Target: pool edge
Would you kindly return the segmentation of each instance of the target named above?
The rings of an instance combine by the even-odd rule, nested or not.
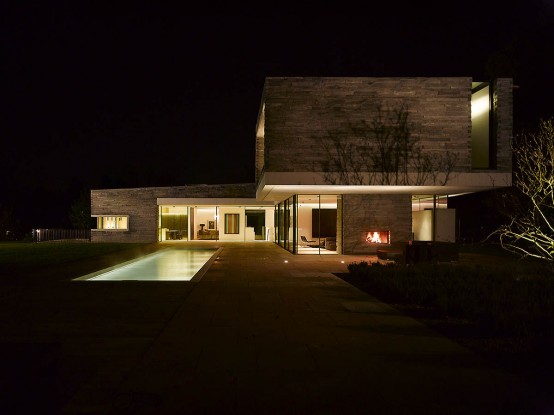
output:
[[[173,249],[173,247],[166,247],[168,248],[163,248],[156,251],[136,258],[99,270],[93,272],[80,277],[74,278],[69,281],[86,281],[91,279],[99,275],[130,264],[138,261],[150,256],[156,255],[164,251],[169,249]]]
[[[92,281],[99,282],[93,279],[99,275],[106,273],[144,259],[148,257],[156,255],[166,250],[175,249],[175,247],[171,246],[145,255],[99,270],[93,272],[76,278],[70,279],[71,282],[76,281]],[[179,282],[198,282],[211,266],[223,249],[223,247],[218,247],[213,254],[208,260],[195,274],[190,280],[176,281]],[[139,280],[116,280],[108,282],[120,282],[137,281]],[[165,282],[163,281],[157,280],[157,282]]]
[[[198,282],[204,275],[215,261],[223,249],[223,247],[219,247],[216,251],[210,258],[199,270],[189,281],[190,282]]]

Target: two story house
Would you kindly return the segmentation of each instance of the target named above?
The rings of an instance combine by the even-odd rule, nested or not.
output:
[[[455,210],[449,207],[448,199],[464,194],[511,186],[512,174],[511,148],[512,130],[512,79],[478,81],[468,77],[270,77],[265,80],[255,133],[255,183],[91,190],[92,213],[98,224],[91,237],[92,241],[138,242],[208,240],[227,241],[272,241],[294,254],[331,253],[358,254],[375,252],[379,247],[410,240],[456,241]]]

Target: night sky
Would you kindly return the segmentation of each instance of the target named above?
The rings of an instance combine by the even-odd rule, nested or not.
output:
[[[501,16],[486,6],[449,11],[419,5],[410,9],[373,10],[371,14],[346,15],[342,14],[262,17],[251,15],[187,15],[184,8],[146,9],[57,8],[50,5],[7,5],[2,14],[2,145],[0,209],[11,209],[23,227],[68,227],[68,206],[83,191],[98,188],[165,186],[201,183],[254,182],[254,150],[255,128],[265,76],[470,76],[484,81],[497,76],[512,76],[518,88],[514,92],[515,131],[535,127],[539,119],[554,116],[554,1],[521,1],[509,4]]]

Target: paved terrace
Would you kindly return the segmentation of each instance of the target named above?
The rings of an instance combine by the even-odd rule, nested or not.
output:
[[[335,277],[332,272],[345,272],[348,263],[364,257],[344,256],[294,256],[270,243],[225,244],[219,258],[199,282],[63,282],[26,287],[16,286],[2,297],[0,327],[4,343],[12,342],[2,354],[4,406],[14,413],[111,414],[476,414],[548,413],[538,410],[538,397],[514,376],[492,368],[474,354]],[[29,412],[35,405],[42,410]]]

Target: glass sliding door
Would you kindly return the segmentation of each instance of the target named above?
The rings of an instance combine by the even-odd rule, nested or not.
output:
[[[296,253],[297,240],[296,223],[296,196],[291,196],[290,198],[283,201],[275,206],[275,228],[276,230],[275,239],[278,244],[285,249],[293,253]]]
[[[184,241],[188,240],[188,206],[169,206],[161,205],[159,208],[158,231],[158,241],[173,241],[180,240]]]
[[[296,237],[297,234],[296,229],[296,195],[295,195],[284,201],[285,209],[285,244],[284,248],[292,253],[296,253],[297,238]]]
[[[290,198],[291,202],[292,222],[291,220],[290,228],[291,242],[290,240],[291,249],[289,249],[292,253],[296,254],[298,245],[297,218],[297,205],[298,207],[297,199],[299,198],[295,195]]]
[[[337,205],[338,195],[297,195],[297,253],[302,254],[337,254],[337,230],[338,226]]]
[[[191,208],[191,240],[220,240],[218,206],[196,206]]]

